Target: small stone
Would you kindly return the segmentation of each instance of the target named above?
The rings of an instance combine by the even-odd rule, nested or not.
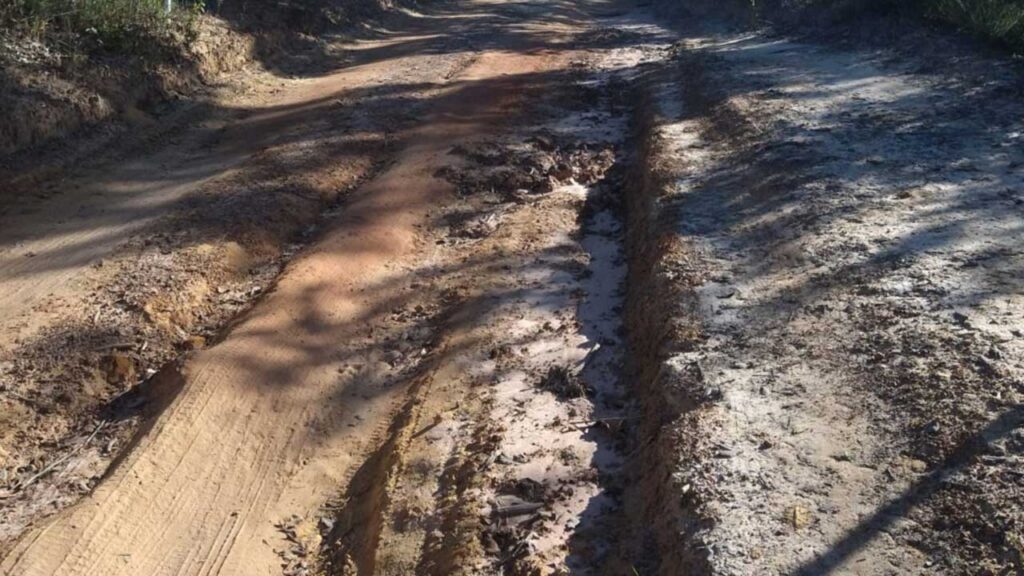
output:
[[[334,527],[335,523],[334,519],[329,517],[324,516],[319,518],[319,527],[322,532],[330,532]]]
[[[811,516],[809,511],[804,506],[796,505],[787,509],[785,515],[787,522],[792,525],[794,529],[801,530],[811,524]]]
[[[189,350],[198,350],[204,348],[206,345],[206,341],[205,337],[196,335],[197,336],[192,336],[186,339],[184,343],[184,347]]]
[[[120,384],[132,381],[135,377],[135,366],[133,360],[129,357],[120,353],[114,353],[107,356],[103,362],[103,370],[106,376],[107,381],[113,384]]]
[[[485,531],[481,537],[481,542],[486,553],[492,555],[496,555],[500,554],[501,550],[491,534]]]

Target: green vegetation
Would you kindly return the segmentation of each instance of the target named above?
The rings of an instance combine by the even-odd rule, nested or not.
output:
[[[1016,51],[1024,51],[1024,0],[748,0],[749,4],[754,7],[764,16],[778,10],[792,13],[815,14],[825,13],[839,20],[857,15],[881,15],[895,17],[921,18],[951,26]]]
[[[925,14],[967,30],[1016,50],[1024,50],[1024,3],[1019,0],[925,0],[921,2],[926,10]]]
[[[97,48],[123,52],[148,52],[171,43],[183,34],[187,37],[192,33],[196,16],[200,13],[202,5],[189,3],[166,14],[162,0],[0,0],[0,28],[15,35],[67,46]]]

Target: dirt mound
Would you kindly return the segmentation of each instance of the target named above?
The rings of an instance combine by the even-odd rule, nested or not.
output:
[[[313,34],[337,31],[382,16],[393,4],[376,0],[362,0],[355,2],[255,2],[228,0],[211,4],[211,11],[190,21],[188,31],[175,29],[144,42],[145,50],[121,51],[84,44],[77,46],[49,40],[36,41],[0,32],[0,160],[19,151],[38,148],[89,128],[100,131],[126,127],[110,125],[111,120],[147,124],[183,101],[204,101],[204,91],[227,75],[249,66],[262,66],[287,75],[302,72],[326,57],[316,53],[324,47]],[[5,164],[20,164],[24,157],[6,158]]]
[[[145,56],[107,54],[96,56],[62,52],[42,44],[11,38],[0,45],[0,154],[9,155],[114,119],[142,120],[148,115],[161,114],[167,104],[194,95],[196,91],[222,74],[240,69],[252,60],[253,38],[236,32],[217,18],[201,17],[197,23],[195,40],[177,47],[167,46]]]
[[[460,194],[467,196],[484,193],[496,194],[506,201],[525,201],[530,194],[546,193],[560,185],[573,182],[588,185],[600,180],[613,162],[613,154],[610,148],[575,142],[558,143],[558,138],[545,134],[540,134],[527,141],[513,146],[495,142],[481,142],[471,151],[457,146],[450,152],[465,159],[462,165],[446,167],[437,173],[456,186]]]

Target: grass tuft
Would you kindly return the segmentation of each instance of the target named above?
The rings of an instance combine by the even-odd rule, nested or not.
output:
[[[954,25],[989,40],[1019,51],[1024,49],[1024,2],[1013,0],[928,0],[921,2],[925,11],[925,15]]]

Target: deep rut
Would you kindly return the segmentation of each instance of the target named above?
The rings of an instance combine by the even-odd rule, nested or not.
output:
[[[618,303],[624,272],[620,249],[621,231],[616,214],[618,183],[615,140],[577,141],[576,127],[558,129],[541,113],[527,126],[456,146],[447,176],[461,184],[464,194],[447,208],[448,236],[437,240],[436,261],[442,264],[419,290],[446,305],[433,331],[433,341],[379,450],[362,466],[338,502],[323,511],[331,518],[322,548],[323,567],[328,574],[530,574],[572,569],[580,573],[593,573],[612,549],[619,486],[619,454],[628,402],[618,380],[620,365]],[[553,156],[565,159],[566,183],[543,182],[552,189],[523,197],[523,189],[496,193],[489,185],[495,177],[507,178],[507,166],[519,168]],[[546,98],[544,104],[558,108],[577,101],[573,89]],[[610,119],[602,113],[591,122],[599,124]]]
[[[328,574],[425,574],[536,573],[561,567],[587,574],[605,558],[615,533],[608,521],[617,515],[618,444],[622,442],[625,400],[617,380],[619,365],[616,304],[623,271],[617,247],[621,230],[600,193],[589,197],[581,185],[562,186],[532,202],[508,209],[499,228],[483,240],[446,246],[441,252],[466,252],[465,264],[437,279],[457,297],[437,332],[439,341],[426,356],[383,443],[350,482],[322,548]]]

